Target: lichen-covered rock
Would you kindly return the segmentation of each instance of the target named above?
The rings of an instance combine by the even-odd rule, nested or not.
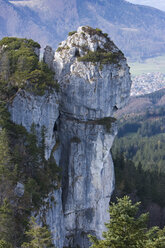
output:
[[[44,53],[43,60],[48,66],[50,69],[53,69],[53,65],[54,53],[53,49],[49,46],[46,46],[45,50],[44,48]]]
[[[66,41],[63,41],[55,53],[55,58],[53,63],[56,74],[55,76],[61,87],[61,99],[60,101],[61,111],[65,112],[79,119],[87,120],[112,116],[115,110],[125,105],[128,99],[131,82],[129,71],[129,68],[122,53],[106,35],[98,31],[88,27],[80,27],[75,34],[68,37]]]
[[[23,184],[19,182],[17,182],[17,184],[14,190],[15,195],[19,197],[22,197],[24,194],[25,188]]]
[[[52,235],[53,239],[53,243],[55,244],[55,247],[62,248],[63,248],[63,246],[65,238],[65,234],[64,217],[62,203],[62,189],[60,188],[50,193],[47,199],[45,199],[45,203],[44,206],[42,206],[37,216],[38,221],[42,226],[42,221],[43,217],[45,218],[50,230],[51,230]]]
[[[38,96],[23,90],[20,90],[16,95],[11,103],[8,108],[11,115],[11,118],[14,123],[19,124],[23,126],[28,130],[26,131],[30,131],[32,124],[35,124],[36,130],[38,133],[38,135],[41,135],[41,131],[44,126],[46,128],[45,143],[46,147],[45,154],[45,158],[47,159],[50,157],[51,151],[56,142],[56,138],[54,135],[54,126],[59,115],[59,108],[57,95],[55,92],[51,94],[47,92],[45,92],[44,96]]]
[[[105,132],[105,127],[102,125],[98,125],[93,123],[81,122],[69,119],[65,116],[61,116],[60,132],[61,148],[62,153],[60,163],[62,167],[63,175],[63,205],[65,222],[66,234],[64,245],[66,247],[89,247],[88,234],[94,234],[101,238],[102,236],[102,232],[105,228],[104,224],[109,218],[107,210],[110,199],[114,186],[114,169],[110,151],[116,132],[116,126],[113,124],[110,132]]]
[[[54,57],[53,64],[48,66],[54,66],[55,78],[60,85],[59,106],[60,112],[60,116],[57,128],[60,143],[60,147],[58,153],[59,158],[59,163],[62,168],[62,199],[64,219],[65,235],[63,246],[68,247],[77,247],[86,248],[90,246],[88,238],[88,234],[96,234],[100,239],[105,228],[104,224],[109,218],[107,211],[110,199],[114,186],[114,169],[110,151],[116,132],[116,125],[112,117],[115,111],[126,104],[130,92],[131,82],[129,68],[123,54],[105,34],[98,30],[87,27],[80,27],[77,31],[70,34],[66,41],[62,42],[56,51]],[[46,221],[49,222],[49,216]]]

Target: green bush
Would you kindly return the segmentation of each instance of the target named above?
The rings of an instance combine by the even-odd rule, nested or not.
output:
[[[46,225],[42,227],[39,226],[36,222],[35,218],[33,217],[31,217],[29,225],[29,229],[30,230],[26,231],[26,234],[28,242],[24,242],[21,247],[22,248],[53,248],[54,246],[52,242],[52,237],[51,233]]]
[[[72,31],[67,34],[70,36],[71,36],[75,34],[76,33],[78,32],[76,31]]]
[[[112,64],[112,63],[116,64],[118,61],[119,54],[117,53],[107,52],[103,49],[100,49],[94,52],[92,51],[88,51],[84,56],[78,58],[78,61],[81,62],[90,62],[95,63],[100,62],[100,64]]]
[[[7,45],[0,55],[0,60],[2,59],[3,63],[5,64],[3,72],[0,75],[0,95],[6,96],[7,99],[16,93],[19,88],[25,89],[38,95],[43,95],[46,90],[52,91],[50,90],[55,89],[59,90],[57,82],[54,82],[54,74],[43,61],[39,62],[39,59],[34,50],[34,48],[38,47],[39,49],[40,45],[32,40],[14,38],[10,38],[6,37],[0,41],[0,46]]]
[[[20,38],[12,37],[4,37],[0,42],[0,46],[5,45],[7,45],[7,49],[13,50],[18,49],[22,46],[30,47],[39,48],[40,48],[40,44],[36,42],[31,39]]]
[[[107,33],[103,33],[103,34],[105,37],[106,39],[108,36],[108,34]]]
[[[63,47],[58,47],[56,51],[59,52],[63,50]]]
[[[9,243],[4,240],[0,240],[0,248],[13,248],[13,246]]]
[[[107,38],[108,36],[108,34],[107,33],[103,33],[101,29],[97,28],[95,29],[88,26],[84,27],[81,29],[85,32],[86,32],[91,36],[96,35],[101,36]]]
[[[98,32],[102,33],[102,30],[98,28],[94,29]]]

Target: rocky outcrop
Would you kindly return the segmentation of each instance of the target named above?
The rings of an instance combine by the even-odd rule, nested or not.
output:
[[[46,46],[45,50],[44,48],[44,52],[43,61],[47,64],[49,68],[53,70],[54,68],[53,67],[54,53],[53,49],[49,46]]]
[[[46,91],[44,96],[37,96],[33,94],[23,90],[20,90],[16,95],[12,102],[9,106],[8,108],[11,115],[11,118],[14,123],[19,124],[23,126],[28,130],[26,131],[30,131],[32,124],[35,124],[36,130],[38,134],[38,139],[41,134],[42,127],[44,126],[46,129],[45,144],[46,142],[45,158],[48,159],[54,146],[56,143],[56,138],[54,134],[54,128],[56,121],[59,116],[59,108],[57,95],[55,92],[51,94],[47,92]]]
[[[93,234],[101,237],[104,228],[104,224],[109,218],[107,211],[110,199],[114,186],[114,172],[113,163],[110,151],[116,132],[116,125],[113,116],[114,112],[126,104],[130,91],[131,81],[130,79],[129,68],[123,54],[106,35],[99,30],[86,27],[80,27],[77,32],[71,33],[67,40],[62,42],[54,54],[50,47],[45,48],[44,60],[55,73],[55,81],[59,83],[60,87],[60,94],[46,92],[44,96],[37,96],[22,90],[18,92],[9,108],[12,120],[17,124],[21,124],[29,131],[32,124],[35,124],[39,134],[43,125],[46,127],[46,149],[45,156],[47,160],[53,153],[57,163],[62,169],[62,174],[61,189],[51,193],[47,200],[50,204],[48,209],[44,209],[46,220],[51,229],[54,240],[54,244],[59,248],[66,247],[78,247],[85,248],[89,247],[88,234]],[[49,201],[53,194],[55,202]],[[40,216],[43,212],[41,207]]]
[[[120,50],[116,47],[112,41],[99,31],[93,31],[88,27],[80,27],[76,33],[68,37],[67,41],[63,41],[55,53],[54,66],[56,74],[56,78],[60,84],[61,88],[61,92],[60,109],[74,117],[85,120],[101,118],[112,116],[114,111],[115,110],[125,105],[128,98],[130,86],[130,80],[129,69],[126,60]],[[84,56],[88,56],[85,62],[79,62]],[[105,61],[102,57],[109,53],[109,57],[104,57],[109,61]],[[116,57],[114,60],[112,56]]]
[[[69,36],[66,41],[63,41],[55,53],[53,64],[56,79],[60,85],[60,121],[58,126],[58,130],[61,147],[60,165],[63,171],[62,186],[62,198],[64,217],[65,233],[64,247],[89,247],[88,233],[94,234],[101,238],[103,229],[105,229],[104,224],[109,218],[107,211],[110,199],[114,186],[114,175],[113,162],[111,156],[110,151],[116,132],[116,124],[114,123],[113,114],[117,109],[125,105],[128,99],[131,83],[129,69],[126,60],[121,52],[107,36],[100,31],[92,29],[88,27],[80,27],[77,31]]]

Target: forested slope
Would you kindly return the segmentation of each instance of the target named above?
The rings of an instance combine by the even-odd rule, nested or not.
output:
[[[116,176],[116,190],[115,194],[121,196],[121,195],[130,194],[135,199],[140,199],[147,210],[150,210],[151,214],[150,224],[156,224],[162,226],[165,224],[165,218],[164,211],[165,203],[164,199],[165,189],[165,100],[165,89],[153,93],[131,99],[127,107],[118,113],[118,117],[120,116],[118,137],[117,137],[112,148],[115,166]]]
[[[0,247],[20,247],[23,241],[27,241],[25,233],[28,229],[28,223],[30,215],[38,212],[40,207],[45,204],[44,199],[50,192],[56,188],[53,182],[59,182],[59,177],[60,173],[55,161],[52,157],[47,161],[45,159],[45,126],[42,127],[41,140],[38,140],[38,135],[35,124],[32,125],[29,133],[22,125],[17,125],[11,120],[8,108],[16,94],[21,90],[25,90],[33,95],[41,97],[47,91],[52,91],[54,87],[52,83],[54,74],[47,66],[44,62],[39,62],[39,51],[40,45],[32,40],[15,38],[5,38],[0,41]]]

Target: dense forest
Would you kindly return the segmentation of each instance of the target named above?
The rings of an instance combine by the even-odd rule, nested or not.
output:
[[[150,225],[155,225],[164,226],[165,222],[163,211],[165,204],[164,196],[165,194],[165,140],[165,119],[164,96],[164,90],[159,91],[145,96],[138,97],[131,100],[126,109],[123,109],[120,115],[118,135],[113,145],[112,152],[115,166],[116,180],[116,188],[113,196],[122,196],[128,194],[135,200],[141,200],[144,209],[151,211]],[[131,107],[134,101],[136,102],[136,106],[133,110]],[[138,101],[144,102],[143,107],[139,106]],[[146,99],[150,100],[150,104],[145,106]],[[124,113],[126,110],[127,114]]]

